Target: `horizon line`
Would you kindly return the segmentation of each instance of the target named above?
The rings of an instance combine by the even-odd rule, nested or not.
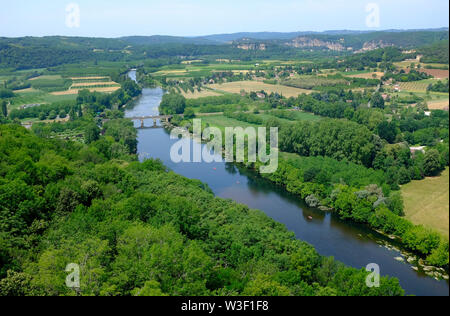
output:
[[[390,32],[405,32],[432,31],[445,30],[449,31],[449,26],[441,26],[443,27],[427,28],[400,28],[378,29],[369,30],[365,29],[332,29],[321,31],[313,31],[309,30],[301,31],[302,30],[294,31],[243,31],[227,33],[219,33],[199,35],[174,35],[160,34],[140,35],[136,34],[132,35],[125,35],[108,37],[104,36],[90,36],[64,35],[58,34],[34,36],[36,35],[12,36],[14,37],[0,35],[0,38],[14,39],[23,38],[34,38],[57,37],[80,38],[88,38],[111,39],[118,39],[126,37],[158,37],[156,36],[165,37],[192,38],[202,38],[214,36],[235,35],[245,33],[253,34],[270,33],[281,34],[300,33],[323,34],[330,32],[335,32],[339,34],[338,32],[362,32],[367,33]]]

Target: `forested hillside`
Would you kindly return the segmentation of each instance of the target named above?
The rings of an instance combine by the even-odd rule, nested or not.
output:
[[[438,42],[447,41],[448,47],[448,30],[433,30],[429,31],[396,31],[374,32],[310,33],[256,33],[253,39],[251,33],[244,33],[198,37],[144,36],[134,36],[115,39],[98,38],[64,37],[57,36],[37,38],[33,37],[11,38],[0,38],[0,64],[2,68],[25,69],[47,68],[63,64],[91,61],[141,61],[148,58],[166,58],[170,57],[185,58],[205,57],[218,58],[226,57],[237,60],[244,60],[278,58],[307,58],[338,57],[348,55],[363,48],[372,50],[392,46],[410,49],[430,45],[430,48],[423,48],[426,60],[445,62],[445,53],[440,52],[434,45],[443,46]],[[292,45],[301,34],[300,40],[308,42],[305,46]],[[251,44],[257,43],[256,48],[249,49],[248,45],[241,45],[238,43]],[[317,42],[326,43],[325,46],[317,46]]]
[[[449,62],[449,43],[448,38],[447,40],[438,42],[428,46],[423,47],[419,51],[423,56],[421,60],[422,62],[429,63],[441,63],[448,64]]]

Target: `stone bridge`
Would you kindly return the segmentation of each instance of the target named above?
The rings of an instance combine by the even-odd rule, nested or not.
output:
[[[150,128],[158,128],[157,122],[158,120],[164,122],[166,123],[164,124],[169,124],[173,117],[173,115],[158,115],[154,116],[150,116],[134,117],[129,117],[125,118],[134,121],[140,121],[141,123],[140,129],[141,128],[149,128],[145,126],[145,121],[148,120],[153,120],[153,126]],[[182,115],[178,115],[182,117],[184,116]]]

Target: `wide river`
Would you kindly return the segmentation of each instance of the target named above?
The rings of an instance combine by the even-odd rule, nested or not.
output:
[[[140,159],[155,158],[162,160],[166,166],[175,172],[189,178],[200,180],[209,185],[216,196],[245,204],[254,209],[259,209],[276,221],[282,223],[300,239],[309,243],[323,256],[332,256],[345,264],[359,269],[364,268],[371,263],[375,263],[380,266],[381,274],[397,277],[408,294],[423,296],[431,295],[442,296],[449,296],[449,281],[437,281],[420,272],[414,271],[409,264],[394,260],[402,254],[394,250],[390,250],[380,245],[376,241],[385,240],[383,237],[361,226],[339,220],[335,215],[307,207],[304,202],[280,188],[259,178],[253,173],[224,162],[218,163],[173,163],[170,157],[170,148],[178,140],[170,140],[170,134],[164,129],[138,129],[138,151]],[[163,94],[163,90],[157,89],[144,89],[141,97],[135,102],[134,106],[126,111],[126,117],[146,116],[159,114],[158,108]],[[136,71],[132,71],[128,74],[132,79],[136,79]],[[153,121],[148,121],[145,126],[153,126]],[[135,122],[136,127],[140,127],[140,122]]]

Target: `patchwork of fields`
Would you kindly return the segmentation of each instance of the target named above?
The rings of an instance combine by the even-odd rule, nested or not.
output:
[[[112,81],[110,77],[104,77],[95,76],[91,77],[74,77],[70,78],[72,84],[68,90],[60,91],[53,92],[52,95],[77,95],[80,90],[87,89],[93,92],[99,92],[108,93],[116,91],[120,88],[120,84],[116,83],[117,82]]]

